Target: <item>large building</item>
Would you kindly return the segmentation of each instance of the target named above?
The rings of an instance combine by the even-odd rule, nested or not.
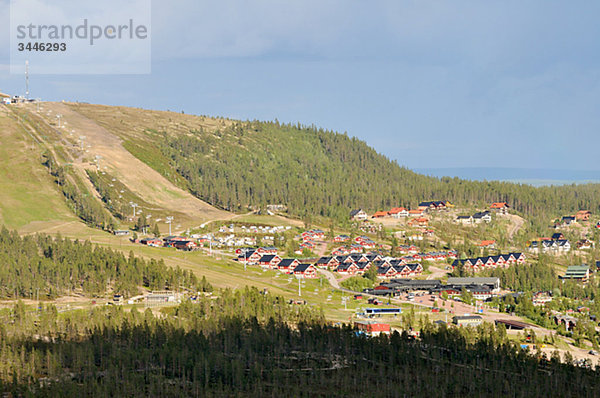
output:
[[[489,286],[492,291],[496,292],[500,290],[500,279],[497,277],[449,277],[447,283],[449,285],[457,287],[467,286],[474,285],[480,285]]]

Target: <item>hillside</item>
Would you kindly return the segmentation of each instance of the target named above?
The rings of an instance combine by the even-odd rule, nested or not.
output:
[[[600,184],[537,188],[512,183],[467,181],[456,178],[434,178],[415,173],[379,154],[364,142],[346,135],[299,125],[284,125],[277,122],[244,122],[130,108],[79,104],[67,105],[74,111],[92,120],[123,140],[125,148],[174,183],[203,200],[215,206],[236,211],[244,210],[247,206],[263,206],[267,204],[285,204],[293,216],[312,216],[317,215],[345,219],[350,208],[361,207],[370,211],[401,205],[414,206],[424,199],[448,199],[459,204],[484,206],[493,201],[507,201],[519,212],[527,217],[547,223],[548,219],[583,208],[595,211],[600,210]]]

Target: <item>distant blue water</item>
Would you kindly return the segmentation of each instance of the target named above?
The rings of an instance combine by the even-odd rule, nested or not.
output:
[[[502,181],[526,184],[537,186],[560,185],[594,183],[600,183],[600,171],[584,170],[539,169],[513,168],[417,168],[413,170],[418,173],[438,177],[458,177],[464,179],[481,181],[485,180],[490,181]]]

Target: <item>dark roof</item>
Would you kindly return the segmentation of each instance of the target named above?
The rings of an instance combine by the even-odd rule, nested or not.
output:
[[[363,210],[361,209],[354,209],[356,210],[352,210],[350,213],[351,218],[352,217],[356,215],[357,214]]]
[[[304,272],[310,267],[312,267],[312,264],[300,264],[294,268],[294,272]]]
[[[271,254],[269,255],[263,255],[259,260],[259,262],[269,262],[273,260],[276,256],[276,255]]]
[[[278,265],[280,267],[288,267],[292,265],[297,260],[293,258],[285,258],[287,259],[282,259]]]
[[[332,257],[321,257],[317,262],[317,264],[327,264],[334,258]]]

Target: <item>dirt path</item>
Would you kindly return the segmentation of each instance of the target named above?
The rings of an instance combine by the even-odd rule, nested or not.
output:
[[[523,225],[525,221],[522,217],[515,215],[511,215],[509,214],[504,217],[507,217],[511,223],[511,226],[509,227],[508,234],[508,239],[512,239],[514,235],[518,232]]]
[[[317,268],[317,271],[326,277],[330,284],[333,288],[340,289],[349,292],[351,291],[345,289],[341,289],[339,283],[332,272],[321,268]]]

